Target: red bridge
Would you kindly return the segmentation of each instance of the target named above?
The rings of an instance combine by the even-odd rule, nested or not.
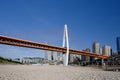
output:
[[[13,38],[5,36],[0,35],[0,44],[3,44],[16,46],[25,47],[39,49],[52,51],[61,52],[65,53],[67,49],[65,48],[60,47],[56,46],[48,45],[49,44],[44,44],[36,42],[29,41],[25,40],[17,39],[18,38]],[[98,58],[106,59],[109,57],[107,56],[101,55],[94,53],[83,51],[70,49],[69,52],[71,54],[76,54],[81,55],[90,56]]]

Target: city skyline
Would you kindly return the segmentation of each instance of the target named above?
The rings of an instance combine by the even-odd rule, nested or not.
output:
[[[90,0],[84,1],[69,1],[65,0],[58,1],[58,2],[54,0],[52,1],[26,1],[28,0],[22,1],[23,0],[19,1],[0,1],[0,23],[0,35],[3,35],[22,39],[27,40],[43,43],[48,43],[52,45],[61,46],[62,46],[63,31],[64,25],[65,24],[69,25],[68,26],[69,39],[70,43],[70,48],[81,50],[87,48],[92,48],[92,43],[95,41],[99,42],[101,47],[105,45],[108,45],[112,47],[113,51],[117,51],[116,44],[116,39],[117,35],[119,38],[120,34],[120,9],[119,11],[120,6],[120,4],[119,6],[120,1],[116,0],[115,1],[109,0],[103,1],[105,0],[101,0],[95,1],[97,0],[88,1]],[[43,56],[42,51],[31,49],[18,47],[14,47],[0,44],[0,55],[9,56],[27,56],[25,55],[32,56]],[[15,52],[19,52],[16,55]]]

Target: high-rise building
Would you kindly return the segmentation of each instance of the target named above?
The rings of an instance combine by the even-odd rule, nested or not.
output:
[[[85,61],[90,62],[90,56],[81,55],[81,60]],[[90,49],[88,48],[84,49],[86,50],[81,50],[83,51],[90,52]]]
[[[99,43],[98,42],[94,42],[92,46],[92,52],[97,54],[101,54],[99,52]],[[90,60],[93,61],[99,58],[93,58],[92,56]]]
[[[90,62],[90,56],[86,56],[86,61],[89,62]],[[86,48],[86,50],[84,51],[90,52],[90,48]]]
[[[52,51],[53,62],[54,61],[58,61],[58,52]]]
[[[102,51],[103,55],[107,56],[111,56],[111,47],[106,45],[104,47],[103,45]]]
[[[73,62],[74,60],[74,54],[69,54],[69,62]]]
[[[94,42],[92,48],[92,52],[99,54],[99,43],[98,42]]]
[[[86,48],[85,51],[90,52],[90,48]]]
[[[99,48],[99,52],[102,56],[102,48]]]
[[[60,52],[50,51],[45,50],[45,60],[49,61],[47,62],[51,61],[55,61],[59,62],[62,61],[62,55],[61,57]]]
[[[49,51],[45,50],[45,59],[51,61],[52,59],[52,51]]]
[[[117,45],[117,51],[119,55],[120,53],[120,37],[117,37],[116,41]]]

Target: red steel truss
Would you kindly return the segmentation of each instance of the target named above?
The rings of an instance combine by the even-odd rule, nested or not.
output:
[[[25,47],[39,49],[52,51],[61,52],[65,53],[66,52],[66,48],[58,47],[59,46],[54,46],[46,44],[39,43],[25,40],[17,39],[18,38],[13,38],[5,36],[0,35],[0,44],[3,44],[16,46]],[[107,56],[101,55],[94,53],[83,51],[70,49],[69,52],[71,54],[76,54],[81,55],[90,56],[98,58],[106,59],[109,57]]]

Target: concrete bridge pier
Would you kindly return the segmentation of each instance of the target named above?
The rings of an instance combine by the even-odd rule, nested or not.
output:
[[[101,60],[102,66],[104,62],[104,59]]]

